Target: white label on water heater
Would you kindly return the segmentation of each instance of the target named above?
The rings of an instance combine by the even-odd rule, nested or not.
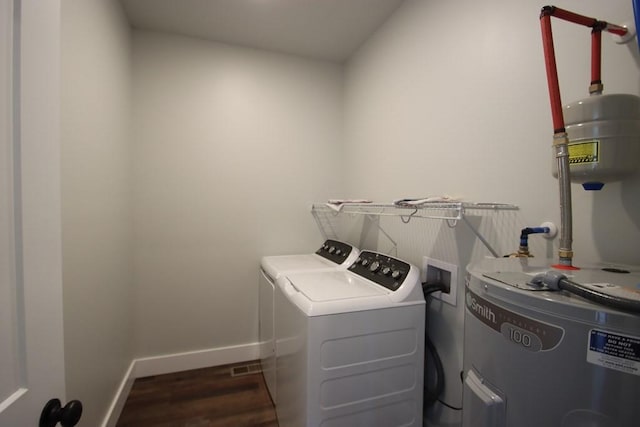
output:
[[[594,329],[591,329],[588,337],[587,356],[587,362],[607,368],[630,374],[640,376],[640,337],[638,337]]]

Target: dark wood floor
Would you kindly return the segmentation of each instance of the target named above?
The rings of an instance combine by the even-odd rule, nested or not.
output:
[[[242,427],[278,427],[274,409],[257,362],[241,363],[136,379],[116,427],[221,427],[225,426]],[[231,376],[232,368],[236,376]],[[248,370],[242,368],[249,366]]]

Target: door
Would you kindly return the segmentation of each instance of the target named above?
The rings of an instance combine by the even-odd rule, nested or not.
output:
[[[51,398],[65,399],[62,314],[59,163],[59,80],[60,0],[0,0],[0,425],[8,427],[37,426],[43,406]]]

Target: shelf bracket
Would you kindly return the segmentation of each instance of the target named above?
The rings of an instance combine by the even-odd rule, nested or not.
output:
[[[464,221],[474,234],[484,245],[491,253],[495,258],[500,258],[499,254],[496,252],[490,244],[478,231],[469,221],[466,216],[462,215],[462,220]]]

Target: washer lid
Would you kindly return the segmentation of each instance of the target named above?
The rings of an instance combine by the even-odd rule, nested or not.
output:
[[[328,272],[319,274],[315,273],[302,273],[288,276],[290,282],[297,290],[301,292],[310,300],[315,302],[319,302],[381,296],[387,295],[390,291],[380,286],[373,284],[350,273],[344,272]]]
[[[298,273],[280,277],[277,281],[277,295],[283,295],[309,317],[387,308],[405,305],[425,304],[424,300],[396,301],[394,297],[397,293],[376,284],[349,271],[328,271],[326,272],[316,272]]]
[[[269,276],[275,280],[287,273],[310,271],[322,271],[336,269],[346,269],[349,265],[353,263],[360,253],[358,249],[347,243],[329,239],[325,241],[321,247],[314,253],[276,256],[266,256],[262,258],[261,267],[265,272]]]
[[[336,269],[339,265],[332,262],[314,253],[314,254],[285,255],[281,256],[268,256],[262,258],[261,267],[270,277],[276,279],[287,273],[310,271],[318,271]]]

